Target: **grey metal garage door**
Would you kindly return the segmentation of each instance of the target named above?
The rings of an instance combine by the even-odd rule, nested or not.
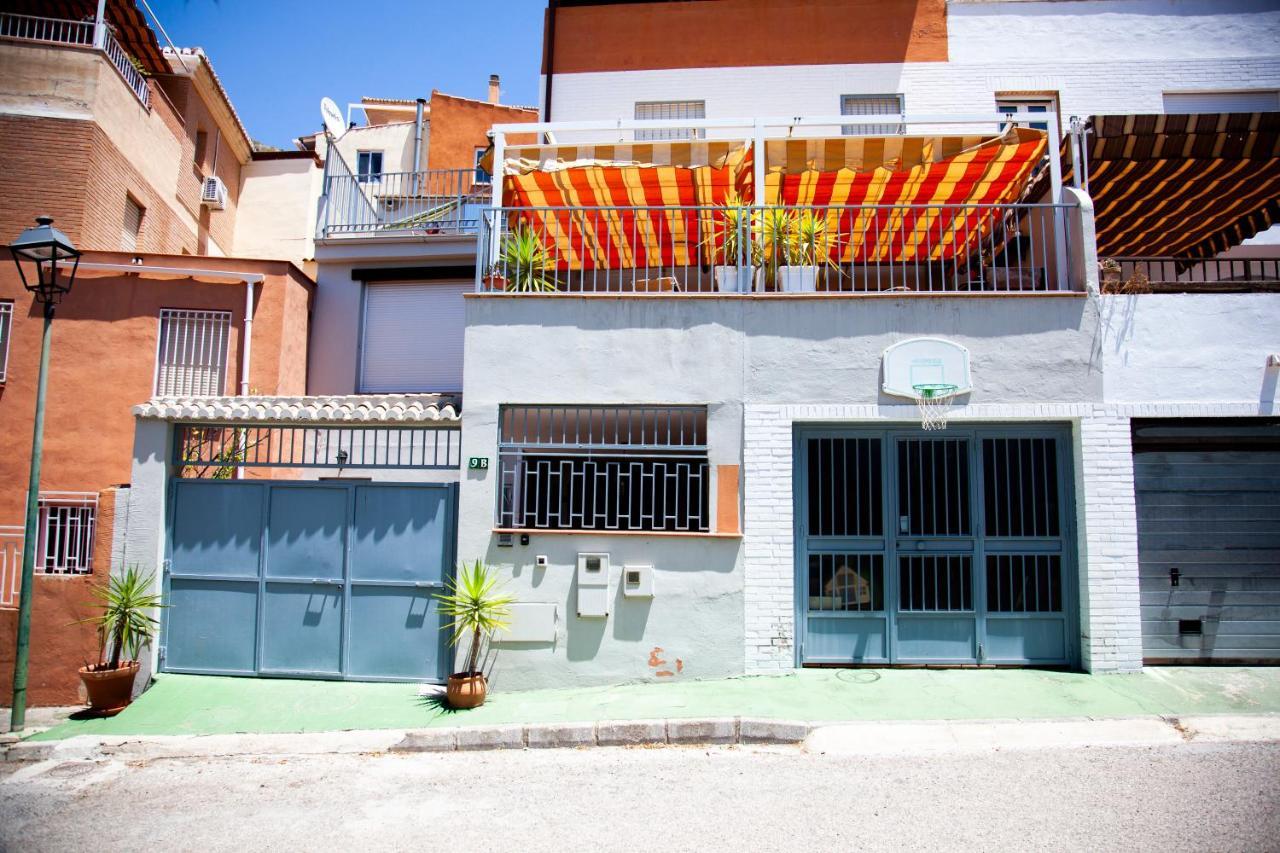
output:
[[[1070,665],[1077,661],[1074,551],[1072,547],[1069,431],[1058,426],[952,427],[939,433],[914,430],[802,427],[796,433],[797,637],[801,664]]]
[[[1147,662],[1280,662],[1280,434],[1280,428],[1259,419],[1252,422],[1140,421],[1134,423],[1135,473],[1139,543],[1143,652]]]
[[[174,479],[172,485],[161,667],[172,672],[382,680],[443,680],[447,663],[437,594],[454,561],[456,484]]]

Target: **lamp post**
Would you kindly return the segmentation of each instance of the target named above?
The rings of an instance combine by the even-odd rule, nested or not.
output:
[[[30,471],[27,499],[11,716],[11,730],[15,732],[24,729],[34,566],[37,547],[38,502],[42,447],[44,411],[51,337],[51,327],[56,305],[72,287],[81,254],[64,234],[52,226],[53,218],[46,216],[36,218],[37,225],[24,231],[9,247],[24,286],[43,307],[43,327],[35,407]],[[23,266],[24,261],[35,265],[35,277],[29,280]]]

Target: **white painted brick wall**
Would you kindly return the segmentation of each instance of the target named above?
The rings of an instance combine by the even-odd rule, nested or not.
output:
[[[1142,658],[1136,520],[1130,423],[1132,417],[1234,417],[1258,415],[1258,403],[1196,403],[989,405],[963,407],[952,413],[951,421],[1065,421],[1073,423],[1081,650],[1081,664],[1094,673],[1139,670]],[[744,409],[744,557],[745,663],[748,673],[772,673],[795,666],[793,431],[795,422],[866,424],[912,419],[915,406],[841,405],[747,405]]]

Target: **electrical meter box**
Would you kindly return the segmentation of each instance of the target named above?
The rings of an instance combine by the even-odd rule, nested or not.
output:
[[[577,564],[577,613],[580,618],[606,618],[609,612],[610,563],[608,554],[600,553],[579,553]]]
[[[653,567],[649,565],[624,565],[622,572],[622,589],[624,597],[633,598],[652,598],[654,594],[653,587]]]

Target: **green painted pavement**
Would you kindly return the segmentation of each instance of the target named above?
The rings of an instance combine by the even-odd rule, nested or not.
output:
[[[742,716],[823,721],[1100,717],[1280,712],[1280,668],[1188,668],[1151,668],[1136,674],[1104,675],[1028,670],[927,670],[807,669],[781,675],[512,692],[495,691],[482,708],[458,712],[442,708],[438,699],[419,696],[417,685],[243,678],[165,674],[127,710],[110,719],[75,719],[33,736],[32,740],[61,739],[77,735],[151,735],[269,733],[686,717]]]

